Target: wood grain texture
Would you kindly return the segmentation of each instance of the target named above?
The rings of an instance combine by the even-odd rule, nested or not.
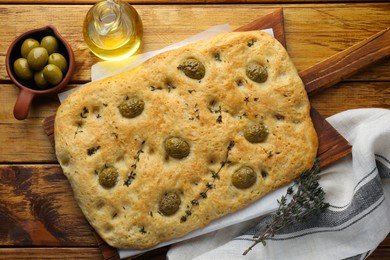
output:
[[[379,247],[366,259],[369,260],[386,260],[390,259],[390,248],[388,247]]]
[[[277,1],[265,0],[124,0],[132,4],[207,4],[233,4],[260,3],[264,4],[273,3]],[[93,4],[99,1],[97,0],[34,0],[2,0],[3,3],[7,3],[30,4]],[[324,3],[324,0],[286,0],[278,2],[281,4],[298,3]],[[363,3],[368,1],[364,0],[331,0],[326,2],[339,3],[354,3],[359,2]],[[385,2],[388,0],[376,0],[376,2]]]
[[[344,82],[336,85],[321,92],[321,95],[318,95],[310,97],[311,103],[324,117],[328,117],[346,110],[364,108],[381,108],[390,109],[390,82]]]
[[[300,72],[300,76],[305,84],[306,90],[309,95],[313,95],[323,89],[331,86],[345,79],[378,61],[387,57],[390,56],[390,27],[372,36],[367,39],[360,42],[307,69]]]
[[[90,66],[98,60],[91,55],[83,42],[81,30],[82,19],[90,6],[71,5],[49,6],[0,5],[0,17],[4,24],[0,33],[2,40],[0,44],[0,99],[0,111],[0,162],[30,162],[45,163],[56,162],[53,150],[41,126],[42,120],[55,112],[59,104],[56,96],[35,99],[28,120],[18,121],[13,118],[12,111],[19,90],[9,83],[4,66],[4,60],[6,49],[13,38],[28,29],[53,23],[69,41],[75,51],[77,64],[72,86],[76,86],[90,79]],[[377,32],[390,26],[390,4],[348,4],[344,5],[324,4],[284,5],[285,28],[288,51],[299,71],[309,67],[353,45]],[[276,9],[276,5],[235,5],[233,17],[230,5],[216,5],[187,6],[165,5],[163,6],[136,6],[142,15],[145,29],[143,50],[147,51],[161,48],[215,25],[228,22],[233,26],[238,27]],[[390,81],[390,59],[386,59],[349,78],[355,84],[340,84],[328,91],[312,98],[312,105],[325,117],[351,108],[366,107],[389,107],[382,94],[385,93],[386,82]],[[42,13],[50,13],[53,15],[40,17]],[[198,20],[196,26],[192,25],[192,20]],[[63,13],[71,13],[71,16],[64,16]],[[379,88],[376,82],[383,82]],[[317,30],[311,25],[315,22]]]
[[[25,165],[21,166],[13,165],[0,165],[0,214],[0,244],[3,246],[41,246],[96,246],[96,242],[93,236],[92,229],[86,221],[73,196],[72,190],[66,178],[58,165]]]
[[[19,259],[17,260],[38,259],[52,259],[75,260],[73,259],[82,260],[88,260],[92,259],[97,260],[103,259],[98,248],[96,247],[83,247],[63,248],[59,247],[55,248],[32,248],[26,247],[24,248],[0,248],[0,255],[2,260],[12,260]]]
[[[53,202],[61,207],[55,211],[60,213],[65,210],[65,215],[56,217],[56,226],[67,226],[68,238],[68,242],[59,242],[58,233],[51,236],[47,235],[45,242],[41,236],[39,244],[35,238],[35,245],[39,246],[41,242],[45,246],[54,244],[59,247],[71,244],[71,246],[79,245],[88,247],[90,248],[76,248],[69,251],[58,248],[51,249],[27,248],[20,248],[16,251],[11,248],[0,248],[0,254],[2,259],[15,259],[16,254],[19,254],[19,258],[23,260],[23,256],[39,256],[43,250],[47,250],[47,256],[51,258],[57,255],[62,258],[67,256],[74,259],[73,256],[80,256],[80,259],[96,257],[101,255],[91,230],[82,228],[87,224],[78,225],[84,218],[80,210],[75,210],[75,203],[64,203],[61,201],[72,200],[73,196],[69,184],[63,175],[59,166],[55,165],[50,166],[44,165],[19,166],[9,165],[0,166],[0,185],[8,189],[0,191],[0,220],[2,224],[0,227],[0,243],[3,247],[7,246],[22,245],[24,246],[33,244],[27,241],[30,233],[27,223],[36,222],[40,221],[39,218],[35,219],[34,215],[29,212],[33,211],[31,207],[28,203],[29,199],[24,199],[21,190],[25,190],[25,193],[30,193],[39,186],[43,189],[50,189],[50,185],[43,183],[50,179],[50,183],[54,183],[53,188],[57,192],[46,191],[43,195],[41,190],[37,189],[41,195],[42,200],[38,211],[48,214],[50,206]],[[40,225],[35,225],[34,232],[41,234],[48,232],[44,224]],[[387,237],[381,244],[382,248],[390,247],[390,237]],[[13,235],[6,234],[5,229],[12,225]],[[9,205],[11,203],[15,206],[9,211],[4,210],[4,205]],[[13,215],[17,206],[20,210],[21,217]],[[19,189],[17,194],[10,189]],[[26,226],[20,227],[17,223],[21,223]],[[157,252],[152,252],[148,255],[155,255]],[[70,227],[74,227],[78,227],[77,231]],[[82,235],[79,234],[81,227]]]
[[[284,19],[283,10],[284,9],[280,8],[273,11],[273,12],[256,19],[250,22],[235,29],[234,31],[248,31],[258,29],[265,29],[272,28],[275,39],[277,39],[285,48],[287,47],[286,42],[284,26]]]
[[[312,107],[310,112],[314,127],[317,131],[319,145],[318,148],[317,156],[320,160],[320,166],[325,167],[349,154],[351,154],[352,150],[352,146],[345,139],[322,117],[316,109]]]
[[[390,247],[390,236],[387,236],[380,244],[379,246],[384,247]]]
[[[215,5],[135,5],[142,18],[144,25],[144,34],[141,52],[156,50],[179,41],[215,25],[229,23],[232,28],[237,28],[282,6],[284,10],[286,39],[289,53],[298,69],[303,70],[353,45],[379,31],[390,27],[390,3],[377,3],[373,4],[341,4],[264,5],[257,4],[245,5],[239,4],[234,6],[225,4]],[[0,5],[0,17],[2,24],[0,47],[0,81],[9,79],[4,67],[5,53],[12,40],[26,30],[52,24],[57,27],[59,31],[71,44],[76,56],[76,71],[72,79],[73,83],[86,82],[90,80],[90,67],[99,60],[89,52],[84,42],[81,29],[84,17],[91,5]],[[390,58],[382,62],[358,75],[351,78],[351,80],[390,80]],[[42,16],[43,12],[52,14]],[[197,21],[195,27],[192,21]]]
[[[73,198],[67,181],[53,182],[61,193],[49,195],[44,190],[50,190],[52,183],[41,177],[61,170],[40,163],[56,163],[53,149],[42,127],[42,120],[55,112],[59,104],[55,96],[34,100],[29,119],[20,122],[13,118],[12,112],[18,91],[10,82],[4,67],[5,54],[9,44],[17,36],[26,30],[52,24],[70,41],[76,56],[77,65],[70,89],[90,80],[90,66],[98,61],[88,50],[83,40],[81,28],[83,19],[94,0],[2,0],[0,4],[0,18],[2,22],[0,49],[0,146],[0,187],[0,206],[7,209],[0,214],[0,257],[9,259],[40,258],[60,259],[72,255],[71,259],[99,259],[101,255],[93,236],[87,229],[83,229],[83,237],[75,236],[74,241],[67,241],[52,234],[45,225],[40,222],[38,214],[31,214],[31,203],[24,194],[15,195],[13,189],[20,186],[13,186],[4,181],[3,177],[16,172],[21,173],[30,168],[34,168],[32,176],[21,182],[20,188],[29,187],[25,193],[41,192],[58,206],[57,211],[68,211],[69,203],[58,204]],[[390,26],[390,5],[387,1],[372,3],[350,3],[338,0],[325,2],[318,0],[311,1],[304,4],[294,4],[305,0],[260,4],[262,0],[231,0],[242,4],[232,5],[227,4],[230,0],[190,0],[197,5],[190,5],[187,0],[170,0],[170,4],[158,5],[168,0],[136,0],[142,5],[135,5],[143,20],[145,32],[142,48],[143,52],[162,48],[218,24],[229,23],[234,29],[280,7],[284,7],[285,31],[288,51],[298,69],[302,71]],[[387,58],[338,84],[319,93],[311,98],[311,103],[323,117],[327,117],[346,110],[356,108],[381,107],[390,108],[390,59]],[[368,259],[389,259],[390,246],[388,237]],[[32,243],[30,238],[22,242],[29,233],[17,227],[27,225],[26,230],[44,234],[45,242],[32,234],[33,240],[45,244],[41,247],[22,248]],[[81,221],[82,215],[76,210],[74,201],[66,217],[73,221]],[[11,240],[4,236],[2,223],[10,223],[15,233]],[[67,224],[68,230],[73,227],[61,217],[57,225]],[[158,256],[149,259],[165,259]],[[10,201],[15,202],[15,207],[11,206]],[[59,245],[66,243],[66,248]],[[82,247],[74,248],[75,244]],[[71,246],[72,252],[67,251]],[[178,5],[174,3],[187,3]],[[54,244],[58,247],[48,246]]]
[[[42,119],[53,114],[59,106],[59,102],[57,96],[41,97],[34,100],[28,119],[23,121],[16,120],[13,116],[13,109],[16,99],[19,90],[13,85],[9,84],[0,84],[0,112],[0,163],[7,163],[23,162],[28,163],[32,162],[37,163],[47,163],[56,162],[53,148],[48,141],[47,137],[42,129]]]

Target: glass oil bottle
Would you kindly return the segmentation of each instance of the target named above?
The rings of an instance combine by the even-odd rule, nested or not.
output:
[[[120,60],[128,57],[135,53],[140,46],[143,32],[143,26],[140,17],[135,9],[127,3],[120,0],[105,0],[94,5],[88,12],[84,20],[83,31],[84,39],[89,49],[98,57],[104,60]]]

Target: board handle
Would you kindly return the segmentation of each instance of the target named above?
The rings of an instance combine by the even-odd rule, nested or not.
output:
[[[350,47],[311,67],[300,72],[299,74],[305,85],[308,94],[313,95],[321,90],[331,86],[347,78],[371,64],[384,58],[390,55],[390,28],[388,28]]]

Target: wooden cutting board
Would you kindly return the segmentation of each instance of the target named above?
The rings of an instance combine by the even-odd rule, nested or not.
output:
[[[322,62],[299,73],[305,85],[308,95],[310,96],[325,88],[333,85],[363,68],[382,58],[390,55],[390,34],[389,29],[379,33],[360,43]],[[328,165],[337,160],[351,153],[351,146],[312,106],[311,111],[311,115],[319,140],[319,147],[317,156],[320,160],[322,167]],[[277,9],[276,11],[243,26],[234,31],[240,31],[257,30],[269,28],[273,29],[275,38],[281,42],[286,47],[284,27],[283,9]],[[96,232],[95,234],[98,245],[102,253],[104,259],[119,259],[118,251],[104,242]],[[54,147],[54,124],[55,114],[44,119],[43,124],[44,129]],[[165,255],[167,248],[155,250],[137,259],[146,258],[151,255]]]

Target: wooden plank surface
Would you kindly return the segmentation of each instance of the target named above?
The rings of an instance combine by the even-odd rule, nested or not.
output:
[[[313,96],[320,91],[350,77],[360,71],[362,71],[367,67],[381,60],[390,56],[390,28],[387,28],[352,46],[307,69],[300,72],[300,76],[305,85],[306,90],[309,96]]]
[[[58,247],[71,246],[97,247],[95,239],[90,228],[86,228],[87,224],[80,210],[75,207],[72,191],[68,182],[62,173],[59,165],[34,165],[26,166],[0,165],[0,186],[6,189],[0,189],[0,220],[2,224],[0,227],[0,234],[10,233],[8,237],[4,236],[0,236],[0,244],[3,246],[29,246],[27,245],[43,246],[54,245]],[[45,219],[46,213],[56,217],[54,223],[38,223]],[[0,248],[0,256],[4,252],[6,256],[14,256],[15,252],[4,250],[6,249]],[[390,247],[390,236],[382,242],[381,246],[386,247]],[[95,251],[91,249],[90,256],[94,255]],[[27,227],[35,227],[31,230]],[[50,181],[50,185],[46,184]],[[30,252],[28,248],[26,252]],[[35,252],[39,254],[39,250]],[[60,253],[62,252],[50,251]]]
[[[370,260],[386,260],[390,259],[390,248],[386,247],[380,247],[372,253],[367,259]]]
[[[381,30],[390,27],[389,3],[377,4],[321,4],[289,5],[283,6],[284,10],[287,45],[288,50],[294,62],[299,70],[307,68],[343,50]],[[272,11],[280,5],[259,5],[250,5],[189,5],[136,5],[144,24],[144,41],[141,52],[156,50],[181,40],[215,25],[229,23],[232,28],[236,28]],[[90,79],[90,66],[98,61],[88,50],[83,40],[82,31],[82,21],[91,5],[41,5],[37,6],[23,5],[1,5],[0,18],[3,25],[0,34],[2,38],[0,42],[0,80],[9,80],[4,67],[5,53],[10,43],[15,37],[28,29],[40,27],[49,24],[55,25],[63,36],[70,41],[76,57],[76,72],[73,78],[73,82],[84,82]],[[358,80],[390,80],[390,74],[390,58],[376,66],[352,78]],[[193,26],[193,20],[197,20],[197,25]],[[62,14],[72,13],[71,17]],[[312,21],[318,21],[314,27]],[[43,13],[52,14],[42,16]],[[234,12],[234,17],[230,14]]]
[[[258,3],[267,4],[277,2],[270,0],[124,0],[132,4],[235,4]],[[2,3],[7,3],[30,4],[90,4],[94,4],[100,0],[1,0]],[[365,0],[330,0],[326,1],[322,0],[284,0],[279,2],[280,4],[299,3],[355,3],[360,3],[368,2]],[[377,0],[374,2],[387,2],[387,0]]]
[[[97,260],[103,259],[101,255],[100,250],[96,247],[91,247],[57,248],[30,248],[19,248],[16,250],[12,248],[0,248],[0,255],[2,260],[12,260],[19,259],[17,260],[32,259],[51,259],[74,260],[74,259],[81,260],[88,260],[92,259]]]
[[[34,100],[28,120],[18,121],[13,118],[12,111],[18,91],[9,81],[3,63],[8,44],[18,35],[27,29],[38,27],[51,23],[55,25],[70,42],[77,57],[76,72],[72,81],[75,85],[86,82],[90,79],[90,66],[97,61],[87,49],[82,38],[81,26],[83,17],[90,6],[71,5],[51,6],[1,5],[0,18],[5,24],[0,33],[2,40],[0,44],[0,108],[0,144],[0,162],[27,162],[48,163],[56,161],[52,148],[41,127],[42,119],[54,113],[59,104],[55,95]],[[343,50],[381,30],[390,27],[390,4],[349,4],[345,5],[323,4],[315,5],[284,5],[285,27],[288,51],[299,70],[307,68]],[[233,29],[275,9],[273,5],[237,5],[234,9],[235,17],[231,16],[231,7],[227,5],[183,6],[166,5],[162,6],[136,6],[143,18],[145,30],[143,51],[155,50],[183,39],[217,24],[230,23]],[[325,117],[351,108],[366,107],[389,107],[389,100],[375,92],[387,94],[386,84],[390,79],[390,59],[386,59],[342,83],[320,95],[313,98],[312,105]],[[308,21],[321,20],[315,29]],[[51,13],[53,16],[41,18],[41,13]],[[199,21],[196,27],[191,24],[194,19]],[[60,14],[71,12],[73,16],[64,16]],[[17,23],[18,20],[25,20],[25,23]]]
[[[93,234],[81,213],[75,205],[69,184],[62,175],[53,153],[53,149],[42,128],[42,120],[55,112],[59,104],[57,97],[39,98],[33,101],[33,108],[28,119],[23,121],[13,119],[12,110],[18,91],[10,82],[4,67],[5,54],[9,44],[17,36],[26,30],[52,24],[69,40],[75,52],[77,64],[71,87],[77,86],[90,80],[90,66],[98,61],[87,49],[82,37],[81,25],[84,17],[94,0],[2,0],[0,4],[0,18],[2,22],[0,50],[0,153],[0,234],[8,234],[10,227],[12,236],[0,236],[0,259],[42,258],[46,256],[51,259],[98,259],[101,255],[94,239]],[[217,24],[229,23],[233,29],[282,6],[284,10],[287,48],[298,69],[303,70],[325,59],[390,26],[390,4],[386,1],[374,3],[350,3],[363,1],[336,0],[332,1],[313,0],[309,2],[305,0],[278,2],[278,4],[245,4],[249,3],[265,3],[269,0],[190,0],[197,5],[191,5],[185,0],[170,0],[170,4],[158,5],[168,0],[139,0],[135,6],[143,20],[145,33],[142,51],[156,50],[183,39]],[[379,107],[390,108],[390,58],[376,64],[311,98],[313,106],[325,117],[353,108]],[[390,259],[390,238],[388,237],[368,259]],[[41,218],[49,213],[58,217],[55,223],[45,223]],[[73,226],[83,226],[80,236],[71,230]],[[66,227],[66,233],[57,230]],[[242,3],[235,5],[226,4],[233,2]],[[294,4],[301,2],[308,4]]]
[[[0,165],[0,213],[0,245],[7,246],[96,246],[96,241],[92,233],[92,229],[87,222],[73,197],[73,193],[70,186],[59,165],[43,165],[35,164],[33,165]]]
[[[343,82],[325,90],[319,95],[311,96],[311,101],[313,105],[323,116],[328,117],[335,114],[349,109],[368,108],[383,108],[390,109],[390,82]]]

